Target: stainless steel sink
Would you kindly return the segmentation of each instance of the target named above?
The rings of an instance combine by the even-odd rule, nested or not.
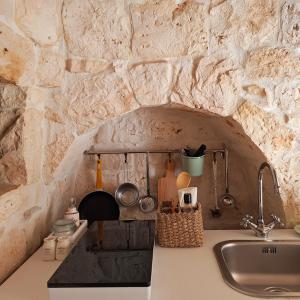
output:
[[[300,241],[274,240],[275,241],[255,240],[230,240],[219,243],[214,246],[214,250],[224,281],[232,288],[240,292],[251,296],[260,297],[300,297]]]

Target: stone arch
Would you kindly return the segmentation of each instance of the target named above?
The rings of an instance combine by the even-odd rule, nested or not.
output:
[[[237,209],[223,211],[224,217],[218,220],[211,218],[210,210],[214,205],[212,179],[211,156],[205,162],[205,176],[193,179],[193,184],[199,187],[199,199],[203,206],[205,224],[207,229],[226,228],[239,228],[240,217],[249,212],[257,217],[257,170],[261,162],[267,160],[265,156],[246,133],[241,124],[232,117],[225,117],[202,110],[193,109],[176,104],[162,106],[142,107],[104,122],[98,126],[93,138],[90,142],[92,149],[120,149],[125,148],[129,149],[136,148],[159,149],[178,149],[186,146],[197,147],[202,141],[210,147],[221,147],[224,142],[228,146],[230,154],[230,173],[231,189],[237,200]],[[113,193],[119,182],[124,181],[124,165],[122,157],[109,155],[104,157],[104,181],[106,189]],[[95,161],[91,159],[84,159],[81,164],[77,173],[75,193],[80,200],[88,192],[94,190],[95,172]],[[284,202],[280,201],[280,197],[274,197],[270,178],[266,174],[265,197],[266,201],[265,210],[266,220],[271,212],[278,213],[285,220]],[[138,185],[141,191],[145,193],[144,157],[140,156],[130,158],[132,164],[129,168],[132,182]],[[156,193],[157,178],[164,175],[164,164],[167,157],[163,155],[152,155],[152,171],[151,188],[154,194]],[[218,191],[219,196],[223,193],[224,183],[223,160],[219,157],[218,162],[219,166],[218,177],[219,186]],[[152,216],[141,215],[136,208],[129,210],[123,210],[123,216],[143,218]],[[180,156],[175,156],[178,168],[180,168]]]

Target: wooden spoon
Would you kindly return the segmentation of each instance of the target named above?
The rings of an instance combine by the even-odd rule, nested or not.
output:
[[[189,185],[191,181],[191,177],[189,173],[185,172],[182,172],[178,174],[176,181],[176,185],[177,189],[187,188]]]

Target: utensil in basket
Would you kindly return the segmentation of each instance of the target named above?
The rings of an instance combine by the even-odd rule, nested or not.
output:
[[[182,248],[199,247],[203,245],[203,239],[204,235],[202,213],[201,204],[200,206],[199,202],[197,207],[194,211],[190,212],[182,212],[179,207],[179,211],[176,213],[163,213],[159,211],[157,215],[157,223],[158,243],[161,247],[178,248]]]

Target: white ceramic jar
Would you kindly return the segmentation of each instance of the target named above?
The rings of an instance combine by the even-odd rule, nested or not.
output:
[[[70,250],[71,246],[71,241],[69,237],[65,236],[62,236],[57,238],[56,253],[56,260],[60,260],[61,261],[65,259],[65,258],[68,254]]]
[[[56,237],[52,236],[51,236],[44,238],[43,251],[43,260],[46,261],[51,261],[55,260],[56,256]]]
[[[73,220],[77,227],[79,227],[80,223],[80,220],[79,213],[76,207],[76,200],[75,198],[71,198],[70,203],[70,205],[68,209],[67,210],[64,215],[64,219],[71,220]]]

